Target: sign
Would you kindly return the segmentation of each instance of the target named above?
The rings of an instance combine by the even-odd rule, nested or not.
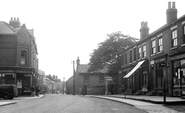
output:
[[[112,77],[108,76],[104,78],[107,79],[105,80],[112,81]]]
[[[163,67],[167,66],[167,63],[165,62],[161,62],[163,63],[159,63],[159,67]]]

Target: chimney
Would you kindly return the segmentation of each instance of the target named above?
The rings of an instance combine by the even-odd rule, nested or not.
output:
[[[9,20],[9,25],[13,27],[14,28],[16,28],[20,26],[21,25],[19,19],[20,18],[15,18],[14,16],[14,20],[12,16],[10,22]]]
[[[167,24],[169,24],[177,19],[177,10],[175,6],[175,2],[172,2],[172,5],[171,2],[168,2],[168,9],[166,11]]]
[[[77,62],[77,66],[80,65],[80,60],[78,56],[76,62]]]
[[[149,34],[149,30],[148,23],[143,21],[144,22],[141,22],[140,35],[140,39],[142,40],[146,38]]]

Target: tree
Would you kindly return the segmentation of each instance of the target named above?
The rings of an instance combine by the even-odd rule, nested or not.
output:
[[[121,68],[121,56],[125,49],[134,44],[135,44],[137,39],[134,38],[128,35],[124,35],[120,32],[115,32],[111,34],[108,34],[107,36],[108,38],[103,42],[99,43],[98,48],[93,50],[93,53],[91,55],[90,61],[89,63],[90,67],[88,71],[91,72],[97,72],[105,68],[105,66],[108,70],[107,71],[109,76],[117,75],[118,72]]]

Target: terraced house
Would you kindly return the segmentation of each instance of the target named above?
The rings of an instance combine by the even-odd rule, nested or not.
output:
[[[122,69],[119,76],[123,78],[120,84],[125,85],[128,94],[134,94],[157,95],[163,95],[163,90],[165,86],[167,95],[172,96],[183,97],[185,94],[185,15],[184,15],[177,19],[177,10],[174,2],[168,2],[168,8],[166,11],[166,24],[162,26],[153,32],[149,34],[149,28],[147,22],[141,22],[140,36],[140,40],[133,46],[128,48],[122,56],[123,61]]]
[[[33,34],[33,30],[28,30],[25,25],[26,24],[21,25],[19,18],[10,18],[12,19],[8,23],[1,21],[0,24],[0,84],[13,84],[17,85],[19,95],[30,94],[30,89],[31,85],[35,85],[37,80],[38,70],[37,46],[35,40],[35,38]]]

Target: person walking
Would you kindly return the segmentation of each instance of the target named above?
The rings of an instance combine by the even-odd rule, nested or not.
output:
[[[32,84],[31,91],[31,96],[33,96],[34,98],[35,92],[35,88]]]
[[[36,87],[36,96],[39,96],[40,89],[38,84]]]

